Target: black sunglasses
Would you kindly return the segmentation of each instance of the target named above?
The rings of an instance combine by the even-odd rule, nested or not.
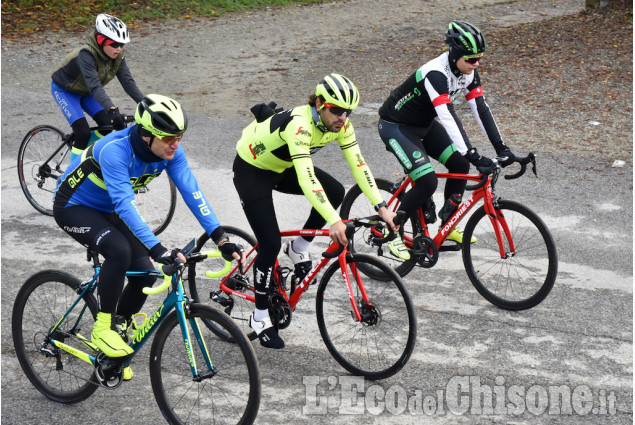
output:
[[[336,106],[335,105],[324,102],[323,105],[332,113],[337,116],[341,116],[345,113],[348,118],[351,115],[352,111],[351,109],[347,109]]]
[[[108,45],[112,46],[111,47],[115,49],[120,48],[122,48],[126,45],[123,43],[118,42],[114,42]]]

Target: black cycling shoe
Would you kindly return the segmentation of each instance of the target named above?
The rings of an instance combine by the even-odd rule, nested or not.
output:
[[[249,325],[256,333],[260,341],[261,345],[267,348],[280,349],[284,347],[284,341],[279,337],[277,329],[273,325],[269,316],[262,321],[256,321],[252,312],[249,321]]]

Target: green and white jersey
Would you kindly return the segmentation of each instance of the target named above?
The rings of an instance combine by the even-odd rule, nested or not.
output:
[[[304,105],[278,113],[259,123],[255,120],[244,129],[236,147],[238,155],[246,162],[258,168],[281,173],[294,166],[304,195],[330,226],[340,220],[340,216],[330,203],[324,193],[321,183],[316,179],[311,155],[333,141],[337,141],[347,161],[355,179],[372,204],[377,205],[383,201],[371,172],[362,155],[356,139],[352,124],[349,119],[338,133],[331,132],[325,129],[320,122],[316,123],[313,117],[312,106]]]

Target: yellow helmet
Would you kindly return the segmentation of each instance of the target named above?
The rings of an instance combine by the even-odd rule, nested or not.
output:
[[[346,77],[339,74],[333,73],[324,77],[316,86],[316,95],[323,97],[325,102],[346,109],[353,110],[359,105],[359,93],[355,85]]]
[[[159,137],[177,135],[183,134],[187,128],[187,117],[180,104],[176,101],[168,97],[157,94],[148,94],[137,106],[135,116],[135,121],[144,128],[154,135]]]

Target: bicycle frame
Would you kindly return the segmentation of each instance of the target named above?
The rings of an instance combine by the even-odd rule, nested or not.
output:
[[[498,172],[494,172],[494,177],[488,175],[484,184],[474,190],[467,199],[463,199],[458,208],[445,224],[432,239],[439,250],[447,237],[454,228],[480,200],[484,201],[485,210],[492,224],[499,246],[501,259],[515,254],[515,250],[508,225],[502,213],[495,208],[496,198],[494,191],[495,183],[498,177]],[[403,182],[387,202],[388,207],[393,211],[397,210],[399,203],[397,198],[415,183],[410,176],[406,176]],[[484,176],[458,173],[436,173],[437,178],[465,180],[481,182]],[[430,238],[430,233],[422,209],[418,207],[417,214],[424,236]],[[404,234],[404,242],[409,248],[413,248],[413,240],[411,236]],[[503,232],[509,245],[509,251],[506,251],[503,236]]]
[[[172,310],[176,309],[192,373],[194,379],[202,379],[198,371],[195,360],[192,354],[192,340],[187,325],[188,320],[195,337],[204,357],[209,373],[213,373],[214,368],[207,350],[198,324],[194,318],[186,320],[185,313],[186,301],[180,272],[172,276],[165,275],[159,270],[149,270],[147,271],[127,271],[125,276],[141,276],[164,277],[164,285],[155,289],[144,288],[144,292],[152,294],[162,292],[165,284],[170,284],[172,287],[165,300],[157,309],[151,317],[149,321],[133,340],[130,346],[135,351],[121,363],[124,367],[129,365],[132,360]],[[52,338],[55,332],[61,324],[84,296],[92,293],[96,289],[100,268],[96,265],[94,277],[80,286],[81,291],[77,299],[57,324],[49,331],[49,339],[53,345],[95,366],[97,356],[78,350]],[[94,344],[77,332],[78,339],[96,354],[98,350]],[[79,323],[86,310],[86,305],[77,318],[75,327]]]
[[[295,289],[292,294],[288,294],[286,289],[282,285],[282,279],[277,269],[279,264],[277,259],[274,268],[273,277],[277,285],[277,293],[281,294],[289,304],[290,307],[293,311],[297,305],[309,286],[310,282],[314,280],[319,272],[335,257],[335,253],[339,250],[340,246],[335,243],[331,243],[319,261],[315,262],[312,268]],[[340,268],[343,274],[347,286],[347,290],[356,320],[361,321],[361,314],[355,301],[351,279],[347,266],[346,257],[349,253],[348,249],[344,249],[337,256]],[[234,275],[239,266],[234,266],[231,271],[220,283],[220,289],[224,292],[228,294],[243,298],[255,304],[255,298],[253,295],[244,293],[233,289],[226,285],[229,278]],[[302,230],[297,230],[281,231],[281,237],[306,236],[329,236],[329,231],[325,229],[306,229]],[[356,265],[352,265],[353,276],[362,296],[363,302],[368,303],[369,299],[359,275]],[[254,256],[242,273],[246,275],[253,265],[256,257]],[[248,258],[257,248],[258,244],[246,253]],[[206,277],[211,277],[210,272],[206,272]]]

